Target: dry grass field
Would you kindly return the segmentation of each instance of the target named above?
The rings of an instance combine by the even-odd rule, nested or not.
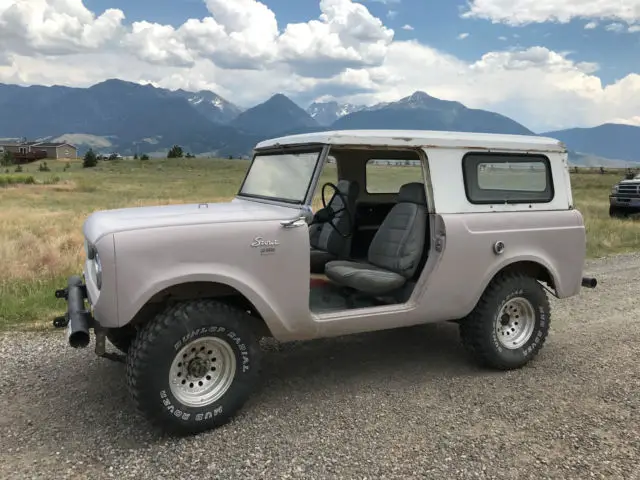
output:
[[[65,285],[66,276],[79,271],[83,254],[82,222],[95,210],[145,205],[228,200],[236,193],[249,162],[239,160],[181,159],[167,160],[101,162],[95,169],[83,169],[80,161],[71,162],[71,166],[65,169],[63,162],[49,162],[50,172],[40,172],[36,165],[27,165],[21,174],[0,174],[0,329],[8,327],[32,328],[50,324],[51,318],[60,313],[63,305],[53,297],[54,290]],[[571,174],[577,206],[586,218],[589,257],[599,257],[614,253],[634,251],[640,246],[640,223],[632,220],[611,220],[608,216],[608,192],[612,185],[622,177],[622,171],[602,175],[594,172]],[[381,167],[372,168],[371,174],[376,176],[378,183],[392,182],[394,186],[415,179],[419,174],[415,167]],[[330,165],[324,175],[323,181],[335,180],[335,169]],[[8,179],[19,175],[32,180],[16,184]]]

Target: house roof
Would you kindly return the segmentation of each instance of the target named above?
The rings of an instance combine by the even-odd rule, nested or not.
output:
[[[23,143],[13,142],[0,142],[0,147],[35,147],[52,148],[64,146],[68,146],[73,148],[77,148],[75,146],[65,142],[54,143],[52,142],[27,142]]]
[[[373,130],[325,131],[293,135],[270,139],[258,143],[256,149],[275,147],[282,145],[311,144],[346,145],[361,145],[405,147],[502,149],[511,150],[566,152],[565,144],[556,139],[532,135],[520,135],[417,130]]]
[[[48,142],[37,142],[39,143],[34,143],[30,146],[34,146],[46,148],[52,148],[64,146],[70,146],[68,147],[76,148],[75,146],[65,142],[52,143]]]

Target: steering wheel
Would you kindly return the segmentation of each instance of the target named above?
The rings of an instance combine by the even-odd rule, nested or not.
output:
[[[326,182],[322,188],[322,200],[323,208],[326,213],[321,216],[320,223],[329,223],[334,230],[343,238],[349,238],[353,229],[352,214],[349,204],[345,195],[331,182]],[[334,191],[330,201],[337,195],[341,200],[343,205],[341,209],[335,210],[330,206],[328,204],[326,195],[325,195],[327,187],[331,187]],[[347,234],[342,233],[337,227],[333,221],[339,213],[345,212],[346,210],[348,225]]]

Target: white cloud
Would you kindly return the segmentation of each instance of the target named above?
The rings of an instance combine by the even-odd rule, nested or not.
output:
[[[175,29],[169,25],[162,25],[143,21],[141,22],[135,22],[132,26],[132,31],[123,38],[123,43],[139,58],[150,63],[160,65],[171,65],[188,67],[193,65],[195,60],[192,54],[183,42],[177,40]]]
[[[612,119],[606,123],[613,123],[624,124],[634,126],[639,126],[640,128],[640,115],[636,116],[635,116],[627,118],[616,118]]]
[[[631,33],[635,33],[640,32],[640,24],[636,24],[638,25],[633,25],[629,27],[628,32]]]
[[[624,24],[616,22],[606,25],[604,30],[617,33],[623,32],[625,28]]]
[[[6,21],[19,13],[24,29],[0,29],[0,82],[27,84],[60,84],[86,86],[114,77],[166,87],[193,90],[210,89],[245,107],[251,106],[280,91],[299,99],[334,98],[345,101],[370,103],[395,100],[420,89],[440,98],[459,101],[470,107],[493,110],[509,116],[537,131],[602,123],[614,119],[635,123],[640,113],[640,74],[631,74],[606,87],[597,75],[598,64],[573,61],[569,55],[539,46],[526,49],[509,48],[485,54],[471,63],[413,41],[393,41],[394,32],[373,16],[363,4],[347,0],[320,0],[318,17],[303,23],[279,25],[273,12],[257,0],[207,0],[208,17],[192,19],[176,27],[141,21],[123,27],[124,13],[113,9],[98,15],[86,10],[81,0],[0,0],[0,21]],[[24,9],[27,1],[33,10]]]
[[[30,54],[38,53],[51,55],[95,50],[104,46],[113,39],[120,30],[125,17],[123,11],[116,9],[109,9],[97,16],[86,8],[81,0],[0,0],[0,49],[6,53],[11,52]]]
[[[419,89],[440,98],[459,101],[472,108],[482,108],[497,111],[514,119],[537,131],[602,123],[612,118],[631,118],[640,112],[640,75],[632,74],[611,85],[603,86],[601,81],[595,74],[598,65],[585,62],[574,62],[564,55],[542,47],[535,47],[524,50],[509,50],[487,53],[474,63],[468,63],[415,42],[393,42],[383,68],[398,75],[393,81],[379,83],[375,94],[354,95],[346,99],[353,101],[393,100]],[[406,64],[423,66],[420,70],[402,68]],[[436,76],[425,76],[424,71],[438,72]]]
[[[585,24],[584,29],[590,30],[588,29],[594,29],[597,27],[598,23],[594,21],[592,21]]]
[[[468,36],[469,38],[469,33],[462,33],[457,36],[457,39],[462,40],[467,38]]]
[[[575,18],[616,20],[628,23],[633,23],[640,20],[640,0],[619,0],[615,2],[610,0],[565,0],[561,2],[550,0],[470,0],[469,8],[462,16],[466,18],[478,18],[490,20],[495,23],[505,23],[511,25],[523,25],[531,23],[552,22],[566,23]]]
[[[347,67],[358,67],[378,65],[384,58],[388,44],[392,41],[394,32],[371,14],[365,6],[348,0],[323,0],[319,2],[321,13],[319,20],[312,20],[305,23],[288,24],[281,33],[275,15],[267,6],[255,0],[207,0],[207,6],[212,16],[202,19],[190,19],[177,29],[167,26],[134,23],[132,32],[127,35],[126,44],[134,48],[141,59],[155,63],[159,60],[178,65],[192,64],[195,57],[208,58],[221,67],[236,69],[262,69],[277,63],[289,63],[295,68],[304,69],[306,75],[325,77],[336,73]]]
[[[403,30],[412,31],[414,30],[414,27],[408,24],[405,24],[402,28]]]

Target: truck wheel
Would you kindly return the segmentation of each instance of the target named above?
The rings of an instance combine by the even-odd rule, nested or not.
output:
[[[120,328],[108,329],[106,332],[106,336],[110,343],[115,347],[122,352],[126,354],[129,350],[130,346],[134,339],[136,334],[136,330],[134,327],[127,326]]]
[[[253,318],[243,311],[213,300],[196,300],[171,306],[140,329],[128,352],[126,369],[128,387],[136,407],[145,417],[165,431],[180,435],[194,434],[217,427],[227,422],[241,408],[256,386],[260,364],[261,351],[258,338],[251,329]]]
[[[479,364],[502,370],[518,369],[524,366],[538,354],[548,335],[550,324],[550,307],[546,293],[542,287],[535,279],[520,273],[505,273],[500,275],[491,282],[472,313],[460,323],[459,330],[464,347]]]
[[[609,216],[612,218],[621,218],[626,217],[625,211],[621,208],[613,206],[609,206]]]

